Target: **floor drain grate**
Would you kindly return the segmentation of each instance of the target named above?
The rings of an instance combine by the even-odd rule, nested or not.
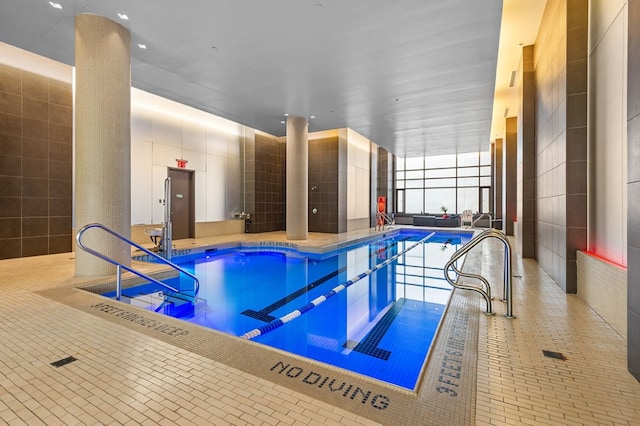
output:
[[[54,362],[53,362],[49,365],[51,365],[57,368],[65,365],[77,360],[77,359],[72,356],[70,356]]]
[[[547,357],[555,359],[559,359],[564,361],[568,359],[562,354],[563,353],[557,352],[546,350],[542,350],[544,356]]]

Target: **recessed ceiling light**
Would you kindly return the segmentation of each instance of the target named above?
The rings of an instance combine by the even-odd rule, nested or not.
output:
[[[120,19],[125,20],[129,20],[128,16],[126,14],[122,13],[117,13],[117,15]]]
[[[316,116],[312,115],[311,114],[310,119],[315,119],[315,117]]]
[[[282,119],[281,124],[285,124],[285,120],[283,120]]]
[[[284,116],[287,117],[290,115],[287,113],[285,113]]]
[[[59,3],[51,1],[49,1],[50,6],[56,9],[63,9],[62,5]]]
[[[147,49],[147,46],[144,44],[138,43],[137,46],[141,49]]]
[[[219,49],[215,46],[212,46],[211,49],[212,52],[217,52],[218,50]]]

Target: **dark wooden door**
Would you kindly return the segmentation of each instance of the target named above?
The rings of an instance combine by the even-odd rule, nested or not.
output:
[[[172,238],[175,240],[195,237],[195,228],[194,179],[193,171],[174,169],[169,169],[168,175],[171,179],[171,206]]]

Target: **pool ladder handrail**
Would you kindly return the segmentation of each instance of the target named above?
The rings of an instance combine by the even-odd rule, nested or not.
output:
[[[476,228],[476,223],[480,221],[482,219],[486,217],[488,217],[489,221],[489,229],[493,229],[492,226],[492,214],[489,212],[484,212],[486,213],[481,213],[478,217],[471,221],[471,228]]]
[[[82,227],[76,234],[76,239],[78,246],[83,250],[99,258],[112,264],[116,265],[116,299],[120,301],[122,293],[122,268],[144,279],[151,281],[176,293],[181,293],[181,291],[169,285],[147,275],[106,255],[88,247],[83,243],[82,238],[85,232],[91,228],[99,228],[121,240],[151,256],[175,270],[188,276],[194,280],[194,290],[193,299],[195,299],[200,287],[199,279],[194,275],[181,267],[132,241],[124,236],[100,223],[91,223]],[[192,296],[185,293],[184,294],[188,296]]]
[[[384,231],[386,226],[388,230],[389,229],[394,229],[391,227],[395,225],[395,219],[390,215],[384,212],[376,211],[376,230]]]
[[[486,314],[493,315],[492,304],[491,286],[487,279],[480,275],[461,271],[456,267],[455,262],[484,240],[488,238],[496,238],[503,242],[505,248],[504,259],[503,301],[507,302],[507,311],[504,316],[511,319],[516,318],[512,311],[512,252],[510,244],[504,233],[493,228],[489,228],[474,237],[459,250],[455,252],[445,266],[444,271],[445,278],[453,287],[462,289],[475,291],[483,295],[486,301]],[[477,279],[482,282],[484,288],[469,285],[459,284],[449,276],[449,270],[450,268],[460,276]]]

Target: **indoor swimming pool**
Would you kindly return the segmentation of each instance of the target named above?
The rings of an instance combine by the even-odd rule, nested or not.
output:
[[[473,233],[468,231],[420,231],[403,229],[380,237],[321,254],[309,253],[288,246],[266,243],[257,247],[212,248],[201,253],[174,257],[173,261],[200,279],[200,290],[196,298],[170,292],[155,284],[144,284],[122,290],[123,302],[266,345],[408,389],[414,390],[453,289],[444,278],[443,266],[457,249],[471,238]],[[187,277],[177,277],[165,281],[189,294],[194,282]],[[115,292],[102,293],[108,297],[115,297]]]

